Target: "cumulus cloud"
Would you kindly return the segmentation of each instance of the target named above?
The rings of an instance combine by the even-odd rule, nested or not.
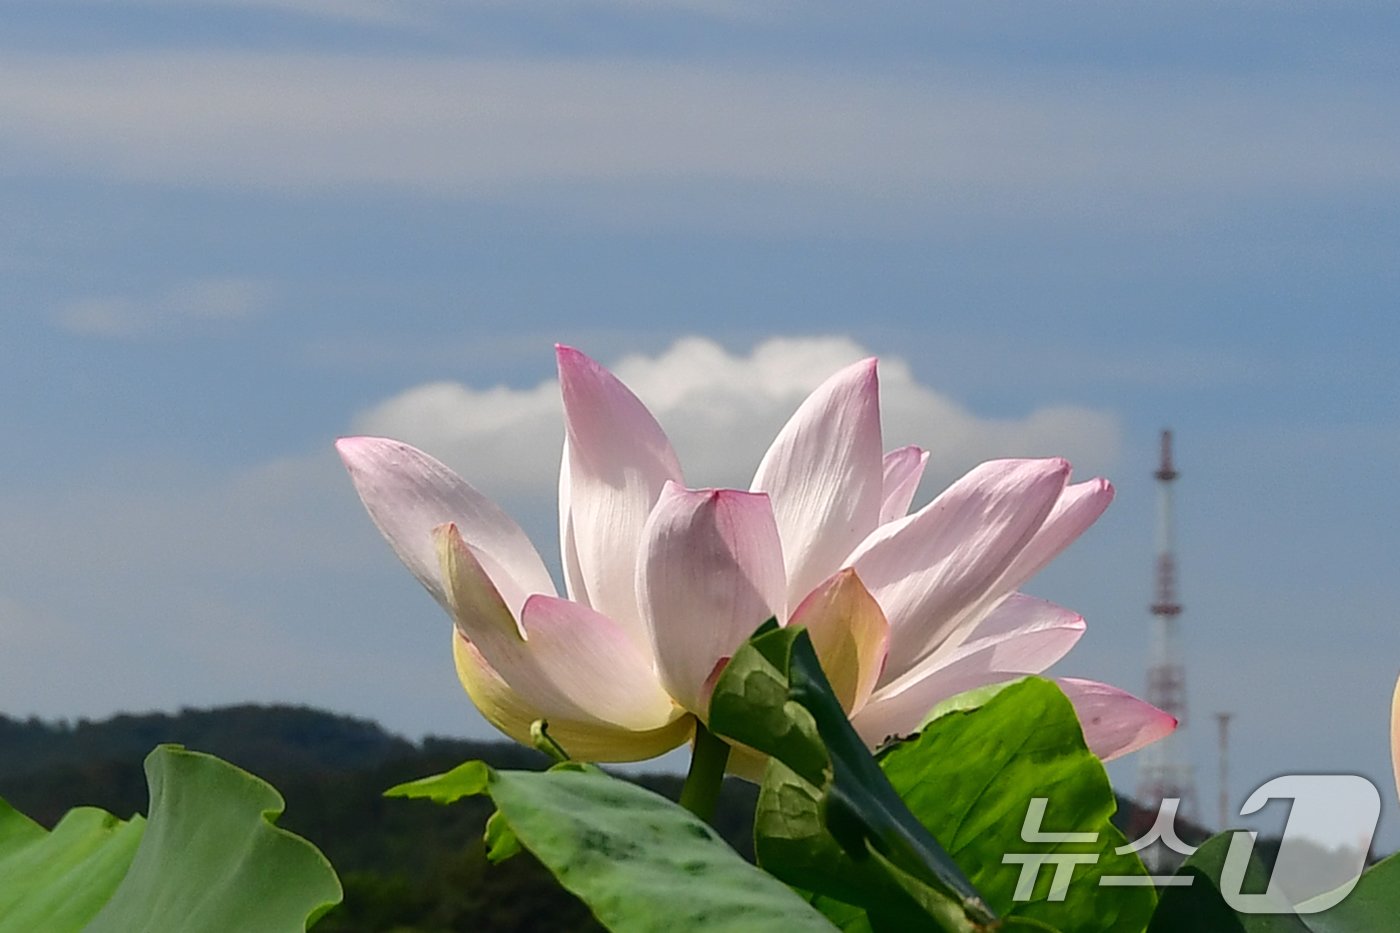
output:
[[[765,340],[746,354],[730,352],[710,339],[687,336],[655,356],[635,354],[607,362],[656,415],[674,442],[692,485],[746,486],[767,445],[804,397],[836,369],[872,354],[854,341],[841,337],[788,337]],[[436,454],[489,493],[512,497],[553,496],[563,433],[557,383],[550,379],[531,388],[474,387],[454,382],[435,382],[411,388],[361,413],[353,423],[357,432],[398,437]],[[1113,413],[1071,406],[1042,406],[1015,418],[982,417],[917,379],[907,362],[897,357],[882,358],[880,373],[886,447],[917,443],[931,451],[928,483],[945,483],[979,461],[1000,456],[1065,455],[1082,470],[1105,470],[1113,465],[1119,451],[1120,429]]]
[[[196,325],[247,320],[261,312],[266,304],[267,289],[260,283],[244,278],[207,278],[179,283],[149,297],[109,296],[84,298],[59,308],[52,314],[55,325],[68,332],[83,337],[122,339],[167,335]]]

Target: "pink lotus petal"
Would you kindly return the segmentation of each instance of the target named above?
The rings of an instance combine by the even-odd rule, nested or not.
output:
[[[684,714],[664,691],[655,672],[650,654],[640,647],[612,620],[578,603],[554,597],[533,596],[525,604],[522,619],[530,655],[537,668],[576,705],[597,719],[635,732],[661,728]]]
[[[916,730],[929,711],[942,700],[967,690],[1029,674],[1039,674],[1063,657],[1080,638],[1086,626],[1081,616],[1052,603],[1015,593],[978,624],[967,640],[954,651],[932,656],[897,684],[876,690],[863,712],[858,731],[867,730],[875,743],[892,734],[906,734]]]
[[[1013,679],[1021,674],[970,668],[948,670],[938,669],[928,672],[920,679],[908,682],[896,689],[885,688],[877,689],[866,704],[851,716],[852,725],[865,743],[873,749],[891,736],[905,736],[917,732],[933,708],[943,701],[965,691]]]
[[[1000,681],[1008,675],[1039,674],[1061,659],[1077,642],[1085,630],[1084,620],[1078,614],[1050,602],[1021,594],[1012,594],[980,621],[969,633],[965,641],[955,647],[936,650],[901,679],[902,691],[918,694],[921,675],[935,675],[939,681],[978,684]]]
[[[1392,702],[1391,721],[1391,741],[1393,768],[1395,776],[1397,789],[1397,796],[1400,797],[1400,680],[1398,680]]]
[[[1179,724],[1174,716],[1124,691],[1106,684],[1074,678],[1058,678],[1056,682],[1070,699],[1080,720],[1086,743],[1091,751],[1105,762],[1141,748],[1170,734]]]
[[[446,523],[455,523],[466,541],[476,550],[512,613],[516,613],[531,593],[556,594],[555,586],[541,559],[521,528],[502,510],[436,459],[402,442],[374,437],[350,437],[337,440],[337,449],[370,516],[404,564],[444,607],[448,606],[433,529]]]
[[[994,668],[1036,674],[1053,663],[1076,642],[1086,629],[1084,619],[1078,613],[1049,601],[1021,593],[1013,593],[977,623],[962,646],[950,653],[950,657],[964,657],[978,650],[982,645],[1019,646],[1015,656],[1026,657],[1023,647],[1026,639],[1044,633],[1056,633],[1059,639],[1059,654],[1052,656],[1038,653],[1027,662],[1036,666],[1008,666],[998,663]],[[998,655],[1008,660],[1013,655]]]
[[[966,641],[943,657],[941,667],[948,672],[976,670],[1020,674],[1039,674],[1064,657],[1083,635],[1086,627],[1083,616],[1047,601],[1017,593],[1008,597],[976,625]]]
[[[453,646],[454,660],[460,681],[472,701],[488,722],[512,739],[527,745],[532,743],[530,728],[534,721],[549,718],[543,710],[529,702],[510,686],[490,665],[461,629],[453,626]]]
[[[589,761],[632,761],[649,759],[662,754],[689,740],[694,720],[688,716],[677,719],[661,728],[644,731],[634,731],[595,722],[580,722],[558,715],[552,715],[528,703],[489,665],[476,647],[458,630],[454,629],[453,652],[459,677],[470,698],[490,723],[509,737],[525,745],[532,745],[531,726],[537,720],[547,720],[549,734],[572,758]]]
[[[1177,727],[1177,720],[1169,714],[1117,688],[1101,683],[1071,678],[1058,678],[1056,682],[1074,705],[1089,750],[1105,761],[1130,753],[1170,734]],[[911,691],[884,698],[877,694],[867,706],[852,717],[852,725],[867,745],[874,748],[890,737],[904,736],[917,732],[931,709],[943,700],[968,690],[1013,679],[1017,675],[1005,673],[988,673],[980,677],[942,677],[943,671],[935,671],[924,683],[931,688],[918,695]]]
[[[455,626],[520,698],[532,708],[543,711],[546,717],[585,721],[595,718],[563,691],[539,665],[527,645],[524,633],[507,607],[474,551],[464,540],[455,525],[447,524],[435,529],[435,539],[449,607]]]
[[[876,363],[871,359],[851,365],[831,377],[807,398],[778,435],[758,467],[751,490],[770,494],[786,563],[788,601],[794,605],[837,570],[856,545],[877,526],[885,493]]]
[[[848,713],[864,706],[871,695],[884,664],[888,643],[889,625],[878,604],[865,588],[854,570],[844,569],[820,585],[794,611],[788,625],[806,627],[824,672],[843,707]]]
[[[660,728],[681,715],[658,682],[649,657],[615,622],[587,607],[551,596],[535,595],[525,602],[518,627],[475,555],[452,524],[440,527],[436,534],[443,575],[456,626],[520,698],[549,717],[600,723],[638,731]]]
[[[586,605],[591,605],[579,563],[571,504],[572,496],[570,477],[570,457],[566,438],[561,461],[559,488],[559,522],[561,553],[566,589],[569,598]]]
[[[667,483],[646,526],[644,553],[637,580],[638,592],[662,682],[679,704],[703,718],[709,709],[707,684],[715,671],[767,618],[784,615],[784,581],[781,545],[769,502],[766,495],[728,490],[689,490]]]
[[[1070,468],[1063,459],[991,461],[974,469],[919,512],[880,527],[851,556],[849,561],[886,613],[891,627],[889,660],[880,686],[895,684],[942,644],[960,644],[968,630],[1009,592],[1001,578],[1038,531],[1061,494]]]
[[[1114,488],[1105,478],[1095,478],[1088,481],[1067,486],[1044,523],[1027,547],[1021,552],[1008,570],[1003,583],[1010,589],[1018,588],[1047,565],[1099,518],[1114,498]]]
[[[669,441],[647,408],[611,373],[578,350],[559,345],[557,359],[567,432],[565,477],[561,477],[561,489],[569,490],[568,517],[560,526],[565,537],[572,532],[573,546],[565,542],[565,553],[572,553],[577,576],[571,585],[595,609],[621,624],[640,645],[647,639],[637,604],[635,583],[642,529],[664,483],[681,480],[681,468]]]
[[[883,501],[879,520],[880,525],[906,516],[923,474],[929,457],[928,452],[916,446],[911,445],[891,451],[885,455],[883,463]]]

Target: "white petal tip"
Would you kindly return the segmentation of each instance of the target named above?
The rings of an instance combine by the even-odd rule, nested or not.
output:
[[[1091,486],[1089,494],[1097,499],[1101,499],[1105,508],[1116,496],[1116,489],[1108,479],[1103,477],[1095,477],[1085,482]]]
[[[336,439],[334,446],[342,459],[348,461],[356,457],[362,452],[383,439],[361,436],[347,436]]]
[[[348,436],[339,438],[335,442],[334,447],[347,468],[370,464],[375,458],[390,454],[405,454],[437,463],[432,458],[408,444],[394,439],[371,436]]]

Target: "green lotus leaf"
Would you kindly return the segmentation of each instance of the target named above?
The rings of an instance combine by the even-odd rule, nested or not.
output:
[[[49,833],[0,801],[0,933],[77,933],[126,933],[137,930],[179,930],[183,933],[223,933],[231,930],[302,931],[341,900],[342,891],[332,867],[313,845],[273,824],[285,806],[279,794],[262,780],[212,756],[165,744],[152,752],[144,762],[150,793],[149,818],[123,821],[95,808],[74,808]]]
[[[0,933],[31,933],[35,931],[74,931],[82,929],[112,896],[128,870],[146,826],[140,815],[125,822],[97,808],[83,807],[69,811],[50,833],[0,800]]]
[[[481,762],[470,762],[444,774],[394,787],[388,794],[447,802],[475,793],[490,794],[498,810],[488,827],[488,844],[502,857],[515,845],[528,850],[591,909],[604,926],[621,933],[657,933],[686,930],[744,933],[830,932],[834,927],[790,888],[742,859],[704,822],[670,800],[590,766],[567,762],[545,772],[495,771]]]
[[[734,656],[720,677],[710,701],[710,727],[714,732],[770,756],[756,814],[756,851],[761,865],[790,884],[817,895],[815,903],[837,922],[848,924],[842,901],[866,908],[876,929],[936,928],[953,931],[996,929],[997,917],[956,862],[908,808],[850,724],[820,666],[808,634],[799,628],[781,629],[765,624]]]
[[[1233,832],[1227,831],[1211,837],[1186,859],[1175,875],[1190,882],[1165,888],[1149,928],[1149,933],[1195,933],[1207,930],[1222,933],[1309,933],[1310,927],[1299,917],[1289,914],[1239,914],[1228,905],[1220,891],[1220,881]],[[1246,892],[1262,892],[1267,888],[1268,872],[1251,852],[1242,887]],[[1369,927],[1363,929],[1375,933],[1385,927]]]
[[[1352,891],[1340,902],[1319,913],[1305,915],[1305,921],[1315,933],[1363,933],[1367,931],[1382,930],[1400,921],[1400,854],[1394,854],[1370,867],[1361,875]],[[1299,909],[1305,909],[1310,905],[1306,901],[1299,905]],[[1322,895],[1312,900],[1319,901],[1329,896]]]
[[[961,694],[934,710],[917,735],[884,749],[879,756],[881,768],[920,823],[943,843],[1000,916],[1035,921],[1076,933],[1113,933],[1146,929],[1157,899],[1140,859],[1134,852],[1116,853],[1128,840],[1109,822],[1117,803],[1102,763],[1086,746],[1072,704],[1053,682],[1037,678],[1027,678]],[[1070,872],[1066,889],[1052,894],[1055,861],[1031,867],[1035,880],[1028,898],[1018,898],[1016,890],[1026,866],[1014,860],[1022,856],[1063,859]],[[1077,833],[1091,840],[1023,842],[1022,833],[1033,798],[1043,799],[1039,828],[1042,833]],[[1128,879],[1135,883],[1100,884],[1104,878]]]

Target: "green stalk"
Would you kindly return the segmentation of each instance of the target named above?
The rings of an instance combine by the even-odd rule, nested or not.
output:
[[[730,750],[729,744],[709,731],[703,724],[697,722],[695,739],[690,767],[680,795],[679,803],[707,823],[712,819],[720,791]]]

